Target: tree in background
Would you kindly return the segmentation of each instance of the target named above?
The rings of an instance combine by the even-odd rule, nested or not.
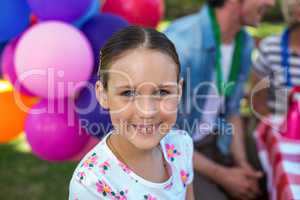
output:
[[[201,6],[205,1],[206,0],[165,0],[166,6],[166,14],[165,18],[168,20],[172,20],[179,17],[193,13],[198,11]],[[278,22],[283,22],[279,4],[279,0],[276,0],[276,6],[269,10],[268,11],[265,17],[266,22],[267,21]]]

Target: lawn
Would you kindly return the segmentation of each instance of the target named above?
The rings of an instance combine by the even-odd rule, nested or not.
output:
[[[40,160],[29,152],[25,138],[22,137],[6,145],[0,145],[0,199],[7,200],[20,200],[18,199],[27,200],[60,200],[67,199],[68,195],[68,189],[69,181],[72,175],[72,173],[77,164],[73,163],[67,163],[55,164]]]

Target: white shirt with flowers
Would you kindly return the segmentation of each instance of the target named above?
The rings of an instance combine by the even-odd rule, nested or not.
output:
[[[186,193],[187,185],[191,183],[193,179],[193,167],[192,163],[193,143],[191,138],[185,131],[177,130],[172,130],[161,140],[160,144],[165,158],[169,165],[170,172],[171,176],[168,180],[162,183],[155,183],[144,179],[132,171],[123,163],[117,159],[107,145],[106,140],[111,133],[104,137],[102,141],[93,148],[81,161],[77,167],[70,182],[69,195],[69,200],[92,200],[96,199],[123,200],[181,200],[185,199]]]

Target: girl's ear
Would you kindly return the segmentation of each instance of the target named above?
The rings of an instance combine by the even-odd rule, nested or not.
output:
[[[184,80],[181,78],[179,82],[178,93],[178,102],[180,102],[182,95],[183,90],[183,86]]]
[[[102,82],[101,81],[97,81],[95,87],[95,89],[96,97],[98,101],[103,108],[108,109],[108,99],[107,92],[103,86]]]

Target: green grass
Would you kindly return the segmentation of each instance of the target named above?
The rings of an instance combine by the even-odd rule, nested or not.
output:
[[[67,199],[69,182],[76,165],[75,163],[51,163],[41,160],[29,152],[24,137],[22,137],[11,143],[3,145],[0,145],[0,199],[11,200],[20,200],[18,199],[27,200],[60,200]]]

